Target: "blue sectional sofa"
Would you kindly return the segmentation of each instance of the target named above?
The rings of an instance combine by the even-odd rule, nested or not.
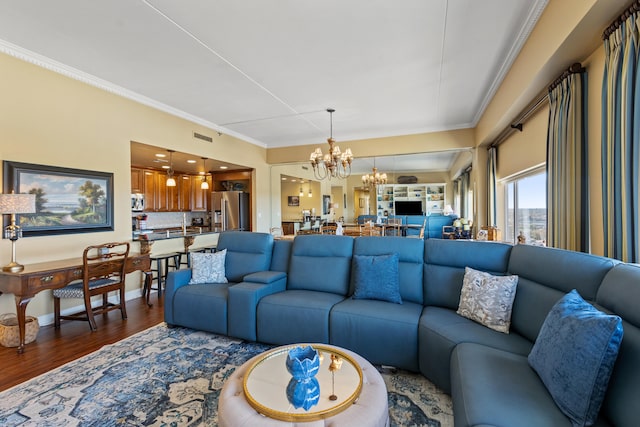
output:
[[[168,324],[185,326],[271,344],[285,344],[299,342],[324,342],[347,348],[358,353],[373,363],[388,365],[421,373],[452,396],[456,426],[571,426],[572,422],[558,407],[544,383],[527,361],[548,315],[558,300],[574,289],[601,311],[621,316],[624,335],[597,421],[596,426],[637,426],[640,415],[640,266],[582,253],[524,245],[513,246],[499,243],[433,239],[423,240],[398,237],[357,237],[322,235],[298,235],[294,241],[276,240],[264,233],[226,232],[221,234],[218,247],[227,249],[226,263],[228,284],[189,285],[191,270],[179,270],[168,275],[164,317]],[[498,275],[518,275],[509,334],[498,332],[457,314],[466,267]],[[402,304],[373,299],[354,298],[354,274],[358,260],[373,256],[397,258],[397,276]]]

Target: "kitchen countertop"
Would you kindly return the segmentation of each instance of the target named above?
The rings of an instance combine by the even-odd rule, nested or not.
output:
[[[211,229],[208,227],[188,227],[185,233],[179,228],[175,228],[155,230],[146,230],[133,232],[132,241],[153,241],[171,239],[190,237],[195,237],[201,235],[207,235],[221,232],[222,230],[218,228]]]

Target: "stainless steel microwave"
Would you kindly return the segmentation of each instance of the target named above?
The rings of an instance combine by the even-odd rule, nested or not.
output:
[[[134,212],[140,212],[144,211],[144,194],[140,193],[132,193],[131,196],[131,210]]]

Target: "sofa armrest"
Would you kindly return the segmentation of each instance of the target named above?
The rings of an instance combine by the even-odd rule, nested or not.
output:
[[[191,279],[191,269],[184,269],[169,272],[166,278],[164,308],[164,319],[167,324],[174,324],[173,300],[176,290],[187,285]]]
[[[284,279],[286,280],[286,273],[277,271],[262,271],[258,272],[252,273],[243,277],[243,282],[256,283],[269,284]]]
[[[286,274],[283,273],[279,275],[265,275],[257,276],[266,279],[274,279],[268,282],[249,282],[245,281],[230,287],[228,291],[228,335],[230,336],[252,341],[256,341],[257,337],[257,306],[260,300],[265,296],[284,291],[286,288]],[[258,278],[253,275],[248,279],[253,280]]]

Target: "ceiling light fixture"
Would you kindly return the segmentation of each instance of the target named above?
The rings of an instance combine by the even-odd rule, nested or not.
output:
[[[312,196],[312,190],[309,186],[308,195],[308,197],[311,198]]]
[[[351,173],[351,164],[354,157],[349,147],[342,154],[338,145],[334,145],[335,141],[332,136],[332,115],[335,110],[330,108],[325,111],[330,112],[330,136],[327,141],[329,144],[329,152],[323,155],[321,148],[317,148],[310,154],[310,160],[316,179],[321,180],[334,178],[343,179],[349,177]]]
[[[206,162],[207,158],[206,157],[202,157],[203,163],[204,175],[202,176],[201,189],[205,190],[209,189],[209,184],[206,179],[207,179],[206,168]]]
[[[378,185],[382,185],[387,183],[387,174],[385,173],[380,174],[377,169],[375,165],[375,156],[374,159],[374,163],[373,170],[372,174],[366,174],[362,176],[362,182],[364,186],[369,187],[375,189]]]
[[[302,187],[301,188],[300,186],[299,197],[303,197],[304,196],[304,192]]]
[[[167,174],[166,186],[169,187],[175,187],[176,183],[175,179],[173,175],[172,160],[172,154],[176,151],[172,150],[167,150],[170,154],[170,163],[169,168]]]

